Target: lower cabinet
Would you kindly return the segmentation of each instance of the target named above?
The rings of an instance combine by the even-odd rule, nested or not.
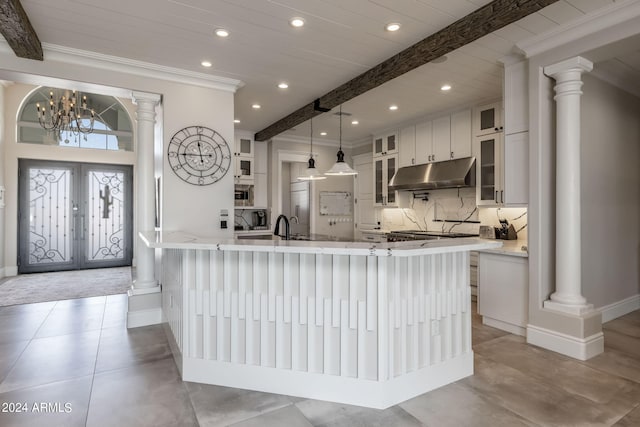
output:
[[[484,324],[515,334],[525,336],[528,319],[528,258],[510,255],[503,255],[492,253],[480,252],[478,260],[478,313],[483,316]]]

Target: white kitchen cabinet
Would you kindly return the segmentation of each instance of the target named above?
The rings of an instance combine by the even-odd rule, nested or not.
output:
[[[408,126],[400,130],[399,139],[398,159],[399,167],[410,166],[427,163],[429,161],[426,147],[422,143],[418,143],[416,126]],[[431,133],[429,127],[429,146],[431,146]]]
[[[455,113],[451,115],[451,133],[450,156],[451,159],[470,157],[472,150],[472,128],[471,110],[467,109]]]
[[[527,60],[513,63],[505,62],[504,73],[504,126],[505,134],[510,134],[524,132],[529,130],[529,114],[528,103],[529,99],[528,92],[528,65]]]
[[[398,155],[396,154],[380,157],[374,157],[373,161],[374,183],[374,206],[378,206],[393,207],[397,206],[396,193],[388,188],[388,183],[395,173],[398,166]]]
[[[421,161],[416,164],[422,164],[432,162],[434,157],[433,140],[433,125],[432,121],[427,121],[416,125],[416,155],[417,157],[419,152]]]
[[[477,186],[476,201],[477,206],[520,206],[528,204],[528,132],[524,132],[506,136],[501,132],[476,137],[477,150],[476,169],[476,182]]]
[[[255,169],[254,158],[254,141],[252,137],[238,133],[235,137],[234,150],[233,154],[234,160],[234,173],[235,183],[240,184],[254,184],[254,178]]]
[[[451,133],[451,116],[447,115],[433,120],[433,152],[432,161],[438,162],[451,159],[450,155]]]
[[[524,336],[526,332],[526,327],[528,320],[528,259],[523,257],[480,252],[478,262],[478,313],[483,316],[483,323],[515,334]]]
[[[502,119],[502,102],[494,102],[494,103],[482,105],[474,108],[473,133],[476,136],[488,135],[496,132],[500,132],[504,130]]]
[[[392,155],[390,154],[396,154],[398,151],[398,131],[391,131],[386,133],[374,136],[373,141],[373,157]]]

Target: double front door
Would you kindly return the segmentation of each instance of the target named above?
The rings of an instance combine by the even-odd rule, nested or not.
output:
[[[123,266],[132,265],[132,167],[125,165],[113,165],[27,160],[19,160],[19,249],[18,272],[23,273]]]

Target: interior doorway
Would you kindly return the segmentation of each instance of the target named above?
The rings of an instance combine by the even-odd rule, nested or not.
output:
[[[27,273],[125,266],[130,266],[133,254],[132,226],[133,222],[132,195],[132,166],[19,159],[18,240],[18,273]]]
[[[297,178],[307,166],[307,163],[295,162],[283,162],[282,199],[282,205],[281,209],[282,213],[290,219],[291,234],[310,235],[310,188],[309,181],[299,181]]]

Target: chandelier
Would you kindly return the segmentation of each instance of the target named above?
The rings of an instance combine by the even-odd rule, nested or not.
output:
[[[64,132],[69,132],[76,135],[93,133],[94,125],[95,114],[94,110],[87,107],[87,97],[73,91],[70,96],[67,90],[58,100],[54,99],[54,92],[50,90],[50,97],[48,106],[36,104],[39,124],[47,131],[56,133],[60,135]]]

